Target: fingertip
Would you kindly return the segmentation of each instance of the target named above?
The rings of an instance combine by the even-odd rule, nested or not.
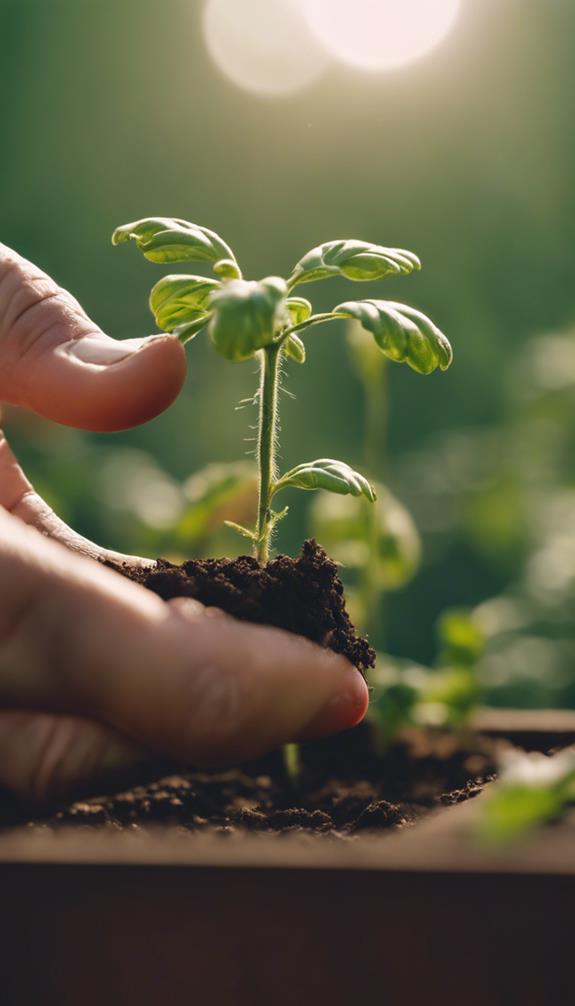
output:
[[[297,739],[301,741],[306,740],[317,739],[349,729],[357,725],[362,721],[366,714],[369,702],[369,694],[366,682],[360,672],[354,667],[350,665],[349,670],[345,675],[343,681],[339,682],[338,689],[314,717]]]
[[[50,354],[40,360],[35,371],[28,375],[29,393],[25,404],[47,418],[60,423],[97,432],[114,432],[133,427],[153,419],[167,408],[179,394],[186,375],[186,358],[184,348],[174,336],[166,335],[123,341],[114,340],[101,333],[93,333],[59,346]]]
[[[101,416],[102,424],[97,428],[102,432],[113,432],[142,424],[158,416],[169,407],[181,391],[186,375],[186,355],[182,344],[172,335],[162,335],[140,340],[140,347],[132,354],[106,369],[110,384],[115,386],[111,409]]]

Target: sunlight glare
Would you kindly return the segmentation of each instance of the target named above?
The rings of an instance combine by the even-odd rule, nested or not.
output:
[[[315,36],[331,55],[358,68],[375,71],[396,69],[419,59],[442,41],[454,24],[461,6],[461,0],[352,0],[300,0],[302,12]]]
[[[248,91],[275,96],[287,95],[310,85],[321,75],[328,61],[325,51],[310,31],[303,18],[298,0],[208,0],[204,13],[204,33],[209,52],[219,69],[233,82]]]

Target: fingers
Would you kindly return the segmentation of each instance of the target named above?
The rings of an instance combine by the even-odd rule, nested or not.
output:
[[[368,691],[360,674],[347,661],[300,638],[275,629],[206,616],[195,607],[167,605],[148,592],[101,567],[73,555],[0,512],[0,707],[50,710],[97,719],[144,746],[201,765],[231,764],[259,755],[299,736],[320,735],[354,725],[365,715]]]
[[[119,430],[147,421],[162,412],[179,393],[185,376],[185,352],[176,338],[166,335],[120,341],[109,338],[88,317],[75,299],[35,266],[0,243],[0,400],[26,407],[51,420],[80,428],[101,431]]]
[[[90,720],[46,713],[14,712],[0,712],[0,785],[26,801],[41,803],[59,801],[77,793],[89,791],[93,786],[119,785],[133,777],[133,772],[151,762],[150,753],[137,744],[123,737],[112,729]]]
[[[151,565],[150,561],[137,557],[124,555],[98,546],[74,531],[57,516],[35,491],[15,458],[1,429],[0,430],[0,506],[26,523],[34,526],[43,534],[58,540],[68,548],[90,558],[120,562],[127,562],[136,566]]]

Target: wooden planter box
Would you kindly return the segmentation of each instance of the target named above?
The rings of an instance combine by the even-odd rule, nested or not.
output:
[[[572,926],[575,915],[575,815],[505,854],[489,854],[475,847],[467,834],[482,798],[437,812],[408,831],[344,841],[258,837],[234,838],[181,837],[168,831],[149,836],[96,834],[82,830],[55,835],[13,831],[0,837],[0,888],[2,895],[0,1002],[4,1006],[137,1006],[205,1003],[211,1006],[304,1006],[322,1003],[345,1006],[366,1001],[393,1006],[422,1003],[467,1006],[558,1006],[575,1001]],[[484,730],[514,739],[530,737],[529,746],[546,749],[575,740],[575,713],[536,713],[483,717]]]

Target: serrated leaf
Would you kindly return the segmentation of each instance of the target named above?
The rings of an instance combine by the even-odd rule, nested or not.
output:
[[[378,346],[386,356],[396,362],[405,362],[413,369],[422,374],[429,374],[439,367],[443,370],[447,369],[452,361],[452,351],[449,341],[427,316],[412,307],[391,301],[375,300],[364,300],[355,302],[346,302],[334,308],[334,314],[358,320],[364,328],[372,333]]]
[[[213,314],[209,330],[211,339],[218,352],[226,358],[236,362],[249,359],[260,349],[272,342],[277,331],[287,323],[286,304],[287,289],[285,281],[278,277],[270,277],[259,282],[239,280],[232,280],[224,284],[211,298],[211,307]]]
[[[292,297],[287,299],[287,307],[290,323],[293,326],[300,324],[308,319],[312,313],[312,305],[306,298]]]
[[[339,275],[355,281],[366,281],[384,278],[391,275],[408,274],[421,268],[420,259],[413,253],[406,250],[384,247],[366,242],[354,240],[337,240],[324,243],[311,250],[297,263],[288,282],[290,289],[303,282],[312,282]]]
[[[302,464],[294,468],[282,476],[274,487],[274,493],[288,486],[305,490],[324,489],[341,495],[364,496],[372,502],[376,499],[375,491],[366,478],[345,463],[337,460],[324,458]]]
[[[115,246],[132,239],[149,261],[161,263],[192,261],[206,261],[214,264],[215,271],[221,269],[224,261],[226,275],[230,275],[231,266],[235,263],[236,270],[235,274],[238,278],[241,274],[230,247],[214,232],[201,226],[176,218],[153,217],[136,221],[117,228],[112,235],[112,242]]]
[[[283,349],[286,355],[287,356],[299,364],[305,363],[306,355],[305,345],[296,333],[292,333],[285,341],[283,344]]]
[[[179,326],[191,324],[201,317],[210,316],[209,305],[212,293],[221,286],[219,281],[196,276],[178,275],[168,275],[155,284],[150,294],[149,304],[158,326],[164,331],[171,332]]]

